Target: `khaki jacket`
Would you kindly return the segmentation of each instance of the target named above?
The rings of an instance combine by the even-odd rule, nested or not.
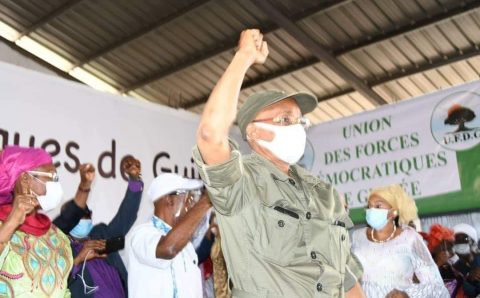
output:
[[[282,172],[269,161],[255,153],[244,156],[237,150],[237,146],[231,142],[232,149],[231,158],[223,164],[211,166],[204,164],[198,148],[194,148],[194,159],[216,211],[221,236],[221,243],[230,278],[234,284],[233,297],[265,298],[322,297],[343,297],[345,292],[353,287],[362,274],[361,265],[351,252],[349,235],[347,230],[354,225],[346,213],[337,193],[332,186],[325,183],[298,166],[291,166],[289,176]]]

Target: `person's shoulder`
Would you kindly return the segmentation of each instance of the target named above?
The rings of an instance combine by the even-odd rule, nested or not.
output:
[[[352,232],[352,240],[354,239],[358,239],[357,240],[362,238],[366,238],[366,235],[367,227],[362,227],[357,229]]]
[[[45,234],[48,238],[49,237],[51,236],[48,234],[52,234],[56,235],[56,237],[60,238],[65,241],[70,242],[70,239],[67,234],[65,234],[62,230],[52,223],[50,227],[50,229],[49,233]],[[17,230],[16,233],[20,231],[18,230]]]
[[[160,230],[156,229],[152,222],[149,221],[138,225],[132,229],[132,234],[134,235],[145,232],[151,232],[156,231],[160,233]]]
[[[402,233],[404,233],[405,236],[409,237],[422,239],[422,236],[413,228],[407,225],[401,225]]]
[[[90,237],[94,239],[105,239],[111,237],[111,235],[108,235],[108,225],[104,223],[99,223],[95,225],[94,225],[92,229],[89,234]]]
[[[319,177],[314,175],[309,171],[302,167],[298,165],[294,165],[295,169],[300,178],[304,181],[317,187],[322,188],[329,190],[333,188],[333,185],[323,180]]]
[[[480,253],[476,253],[475,255],[474,253],[474,260],[477,265],[480,266]]]
[[[351,236],[352,250],[356,250],[362,247],[369,241],[366,235],[367,231],[367,227],[363,227],[357,229],[352,232]]]
[[[244,170],[243,174],[249,175],[255,178],[259,178],[260,179],[268,176],[270,178],[269,172],[270,174],[270,167],[267,163],[268,161],[263,157],[256,153],[250,152],[252,153],[243,154],[238,151],[239,156],[242,166]]]
[[[407,225],[402,225],[401,227],[402,231],[401,236],[406,242],[411,244],[418,243],[422,242],[423,244],[423,239],[421,235],[413,228]]]

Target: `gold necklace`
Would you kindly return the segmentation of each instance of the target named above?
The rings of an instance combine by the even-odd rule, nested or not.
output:
[[[371,228],[371,239],[376,243],[384,243],[390,240],[394,237],[396,230],[396,226],[393,222],[393,230],[391,234],[387,238],[383,240],[379,240],[375,239],[374,234],[374,230],[375,229]]]

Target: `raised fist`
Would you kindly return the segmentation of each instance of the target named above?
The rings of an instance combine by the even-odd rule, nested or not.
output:
[[[257,29],[250,29],[242,31],[239,41],[237,52],[247,54],[252,60],[252,64],[264,64],[269,53],[267,42],[263,40],[263,34]]]
[[[141,164],[139,160],[134,158],[133,156],[129,156],[123,160],[122,167],[123,171],[127,174],[130,180],[137,180],[140,178],[141,174]]]
[[[80,184],[82,188],[89,189],[95,177],[95,168],[92,164],[88,163],[80,165],[80,171],[79,169],[81,180]]]
[[[34,211],[34,210],[39,204],[35,196],[26,194],[19,194],[14,197],[13,203],[13,208],[9,218],[15,222],[15,224],[19,225],[23,224],[27,215]]]

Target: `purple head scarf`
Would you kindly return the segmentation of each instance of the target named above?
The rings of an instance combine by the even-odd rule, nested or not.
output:
[[[32,148],[16,146],[8,146],[2,151],[0,151],[0,205],[11,203],[12,199],[12,192],[15,186],[16,181],[22,173],[39,167],[40,166],[52,163],[52,158],[45,150],[38,148]]]

